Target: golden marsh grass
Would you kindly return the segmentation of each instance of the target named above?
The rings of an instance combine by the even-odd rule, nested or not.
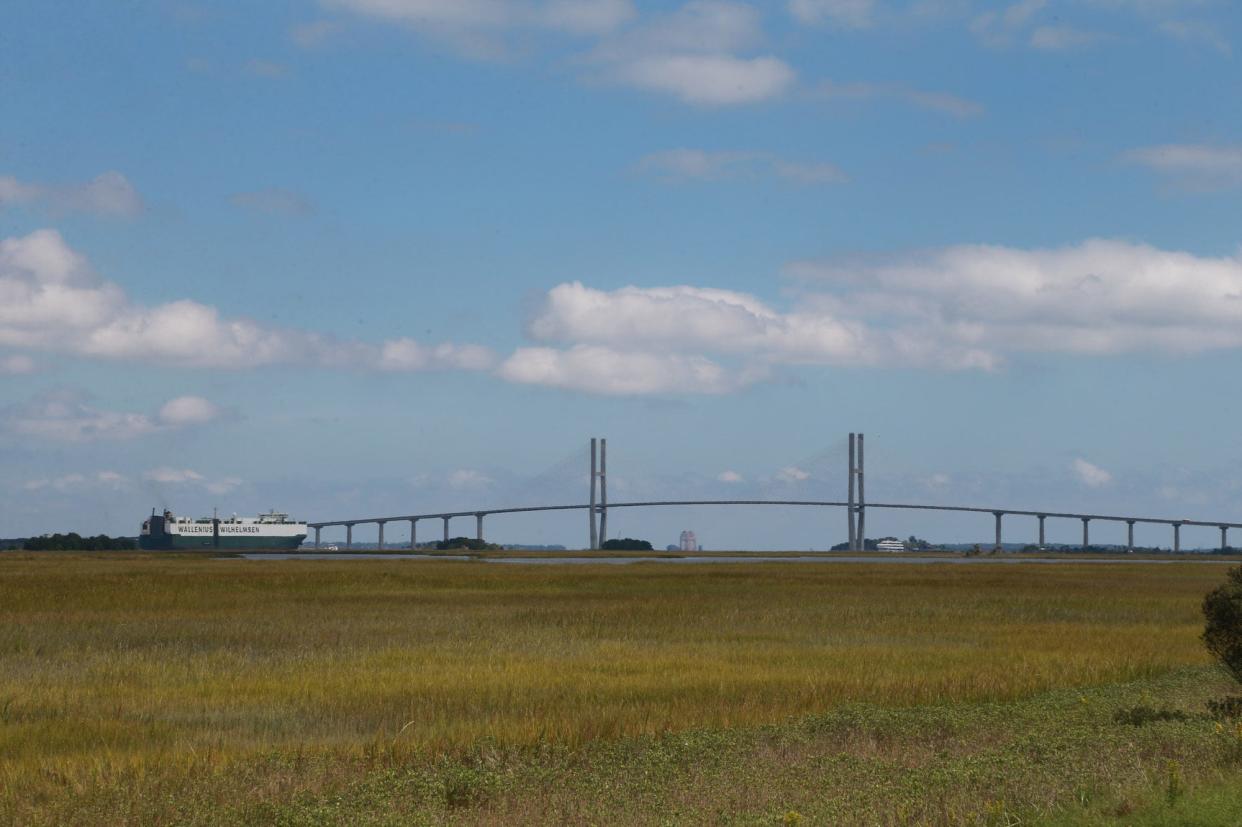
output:
[[[67,779],[98,777],[116,767],[153,775],[209,757],[221,761],[277,750],[292,754],[355,753],[378,745],[424,756],[459,753],[484,739],[503,748],[548,743],[570,748],[593,741],[691,729],[751,727],[860,702],[894,707],[1013,700],[1055,688],[1099,685],[1150,677],[1208,662],[1199,642],[1201,596],[1223,577],[1224,567],[1202,563],[1036,565],[670,564],[519,566],[478,563],[383,561],[262,561],[126,557],[0,556],[0,781],[9,797],[48,774]]]

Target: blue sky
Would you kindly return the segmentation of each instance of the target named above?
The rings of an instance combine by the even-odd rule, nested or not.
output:
[[[51,4],[19,1],[7,8],[0,49],[0,537],[59,530],[131,534],[150,507],[249,513],[277,506],[309,520],[584,498],[586,438],[609,437],[613,497],[843,497],[846,431],[868,432],[870,496],[880,499],[1234,519],[1242,517],[1242,447],[1235,436],[1242,364],[1242,75],[1236,63],[1242,11],[1224,0],[971,0],[646,3],[628,0],[293,0],[268,4],[167,2]],[[666,544],[691,527],[707,547],[821,548],[844,539],[840,514],[700,511],[614,514],[611,529]],[[987,519],[873,514],[869,531],[964,541],[991,536]],[[499,541],[582,543],[582,516],[497,518],[488,530]],[[1049,524],[1051,539],[1075,540],[1078,526]],[[1186,530],[1184,543],[1210,545],[1219,537]]]

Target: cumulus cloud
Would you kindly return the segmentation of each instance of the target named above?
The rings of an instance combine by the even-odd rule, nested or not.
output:
[[[100,278],[81,255],[70,248],[55,230],[39,230],[28,235],[0,240],[0,345],[23,349],[63,352],[86,357],[147,362],[199,368],[237,369],[282,364],[374,370],[483,369],[492,362],[486,350],[476,346],[443,345],[422,350],[410,339],[397,339],[377,345],[338,340],[316,333],[269,327],[248,319],[223,317],[215,307],[187,299],[149,307],[133,302],[117,284]]]
[[[205,478],[202,474],[190,469],[179,469],[165,466],[149,470],[143,473],[143,480],[164,484],[182,484],[196,482],[202,482]]]
[[[221,409],[213,403],[201,397],[195,396],[181,396],[168,401],[160,409],[158,416],[159,421],[171,427],[177,427],[206,424],[221,416]]]
[[[143,480],[158,487],[175,486],[189,486],[200,488],[209,493],[219,495],[227,494],[244,484],[243,480],[234,476],[216,477],[209,477],[193,469],[162,466],[142,472]]]
[[[1113,480],[1113,474],[1082,458],[1076,458],[1071,465],[1073,473],[1084,485],[1093,488],[1098,488],[1110,484]]]
[[[113,217],[133,217],[142,212],[144,207],[142,198],[125,176],[115,171],[107,171],[87,182],[68,184],[51,184],[20,181],[11,176],[0,176],[0,208],[8,205],[37,206],[56,214],[80,212]]]
[[[773,55],[745,55],[763,40],[758,13],[749,6],[724,0],[693,0],[672,12],[666,13],[599,43],[588,60],[599,67],[604,80],[673,96],[691,105],[720,106],[752,104],[781,96],[792,86],[797,75],[787,63]]]
[[[736,484],[744,482],[744,477],[738,472],[731,470],[726,470],[717,475],[716,479],[719,482],[730,484]]]
[[[11,405],[0,410],[0,432],[50,441],[77,443],[81,442],[130,440],[162,432],[206,424],[219,416],[219,408],[201,397],[179,397],[164,404],[155,416],[142,413],[103,410],[91,405],[82,393],[63,390],[45,393],[26,403]]]
[[[477,57],[494,57],[506,52],[506,35],[515,31],[559,33],[574,36],[597,36],[614,30],[636,15],[632,0],[322,0],[324,7],[350,12],[372,19],[396,23],[449,45],[466,55]],[[327,22],[303,26],[293,31],[293,38],[301,45],[315,45],[332,33]]]
[[[128,483],[128,478],[118,472],[105,470],[88,474],[82,473],[72,473],[49,479],[30,480],[22,484],[23,489],[29,491],[53,490],[63,492],[88,488],[104,488],[113,489],[118,488]]]
[[[707,181],[741,178],[772,177],[799,184],[831,184],[844,182],[848,178],[841,169],[827,162],[801,162],[784,159],[770,153],[733,151],[710,151],[695,149],[680,148],[646,155],[637,162],[636,169],[640,172],[653,174],[666,179],[682,181],[692,180]]]
[[[1123,154],[1122,161],[1145,167],[1153,171],[1169,177],[1180,184],[1195,189],[1211,189],[1242,186],[1242,145],[1171,144],[1133,149]]]
[[[775,478],[779,481],[790,484],[796,484],[810,479],[811,475],[808,471],[795,466],[789,466],[781,469],[775,474]]]
[[[511,382],[575,390],[604,395],[691,394],[723,394],[743,386],[758,377],[730,374],[722,366],[703,356],[623,350],[594,345],[577,345],[565,350],[542,347],[519,348],[499,367],[499,376]]]
[[[895,100],[917,108],[941,113],[961,118],[977,116],[984,111],[982,104],[945,92],[920,90],[898,85],[865,83],[840,83],[825,81],[819,85],[813,94],[817,97],[827,100]]]
[[[1031,250],[991,245],[964,245],[874,260],[801,261],[787,267],[794,282],[789,309],[778,308],[746,292],[683,285],[599,290],[574,281],[551,288],[530,319],[526,332],[541,346],[521,348],[502,364],[498,374],[509,381],[616,394],[727,393],[769,376],[776,366],[807,365],[996,370],[1018,354],[1183,354],[1242,347],[1242,256],[1210,258],[1128,242],[1096,239],[1063,248]]]
[[[485,487],[493,483],[492,478],[480,471],[472,469],[459,469],[450,473],[447,480],[449,486],[455,489],[475,489]]]

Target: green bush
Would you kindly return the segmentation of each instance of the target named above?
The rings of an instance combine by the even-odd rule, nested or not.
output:
[[[606,540],[601,547],[604,550],[626,550],[649,551],[653,550],[652,544],[648,541],[629,538]]]
[[[1206,622],[1202,638],[1207,649],[1237,681],[1242,682],[1242,566],[1228,571],[1226,582],[1208,594],[1204,599],[1202,607]]]

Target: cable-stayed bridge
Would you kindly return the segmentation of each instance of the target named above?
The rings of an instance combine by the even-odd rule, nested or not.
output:
[[[844,501],[756,499],[687,499],[608,502],[607,495],[606,440],[592,438],[590,444],[590,484],[589,501],[585,503],[495,507],[425,513],[340,519],[307,523],[314,531],[314,547],[319,549],[322,528],[343,527],[346,532],[345,548],[352,548],[354,525],[374,525],[378,526],[378,546],[383,548],[385,527],[390,523],[409,523],[411,550],[417,545],[417,522],[441,520],[444,541],[450,540],[450,521],[456,518],[475,517],[475,538],[484,540],[484,518],[494,515],[562,511],[587,511],[589,519],[587,548],[598,549],[601,537],[607,537],[607,517],[609,509],[700,506],[797,506],[844,509],[847,517],[849,550],[863,550],[866,514],[869,509],[991,514],[994,519],[996,551],[1002,549],[1004,517],[1035,517],[1038,522],[1038,546],[1044,547],[1046,522],[1049,518],[1082,521],[1082,549],[1090,547],[1090,524],[1095,521],[1127,524],[1127,550],[1134,551],[1134,528],[1136,524],[1166,525],[1172,529],[1172,547],[1175,553],[1181,551],[1181,527],[1186,526],[1217,528],[1220,532],[1220,550],[1228,550],[1228,529],[1242,528],[1242,522],[1184,519],[1138,515],[1115,515],[972,505],[933,505],[906,503],[866,502],[863,467],[863,434],[849,434],[848,500]]]

